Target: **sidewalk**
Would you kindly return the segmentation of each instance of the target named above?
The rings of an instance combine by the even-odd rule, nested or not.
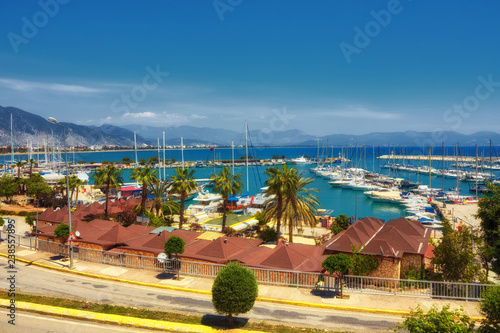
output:
[[[473,302],[442,300],[437,300],[424,297],[414,297],[383,295],[370,293],[343,292],[351,297],[347,299],[337,299],[326,293],[318,293],[314,290],[302,288],[259,285],[259,299],[269,299],[268,301],[280,302],[301,305],[296,303],[307,303],[302,305],[353,311],[369,311],[393,314],[399,317],[403,315],[397,311],[407,312],[419,305],[426,312],[435,304],[440,310],[442,306],[449,304],[452,309],[463,307],[464,313],[472,317],[481,317],[478,306],[480,302]],[[97,275],[115,279],[120,279],[142,283],[158,285],[169,287],[190,289],[194,292],[209,293],[213,283],[212,279],[185,276],[181,276],[181,280],[166,279],[161,276],[159,271],[153,271],[128,268],[85,261],[75,260],[75,272]],[[19,246],[16,249],[16,258],[60,269],[67,270],[68,274],[72,272],[68,269],[69,261],[51,260],[52,254],[33,251]],[[7,254],[7,244],[3,241],[0,245],[0,253]],[[20,262],[16,265],[22,269],[24,264]]]

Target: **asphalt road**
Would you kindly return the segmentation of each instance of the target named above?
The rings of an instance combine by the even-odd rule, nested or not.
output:
[[[199,315],[216,315],[211,300],[211,296],[207,295],[167,290],[142,286],[137,286],[118,282],[102,280],[55,271],[25,264],[17,263],[18,271],[16,275],[16,287],[18,292],[33,293],[105,303],[148,308],[152,310],[170,310]],[[269,321],[301,327],[317,327],[348,331],[371,332],[384,331],[395,326],[394,322],[400,322],[402,317],[396,316],[342,311],[277,304],[265,302],[256,302],[254,308],[249,312],[238,317],[260,322]],[[0,260],[0,269],[5,269],[7,261],[3,256]],[[8,285],[6,281],[0,280],[0,288],[6,289]]]
[[[0,332],[39,333],[65,333],[69,332],[74,333],[87,333],[91,332],[114,333],[126,332],[135,333],[151,333],[152,329],[141,329],[130,327],[90,322],[90,321],[79,320],[57,317],[49,317],[40,314],[23,312],[17,312],[16,315],[15,325],[8,324],[6,320],[0,320]],[[7,310],[3,309],[0,309],[0,318],[7,318]]]

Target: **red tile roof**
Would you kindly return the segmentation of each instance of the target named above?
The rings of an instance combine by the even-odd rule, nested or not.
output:
[[[360,219],[345,231],[338,234],[331,240],[325,243],[326,250],[330,252],[337,252],[352,253],[351,245],[355,245],[358,249],[360,244],[364,246],[362,253],[373,255],[401,258],[404,253],[423,255],[426,251],[431,232],[431,228],[427,228],[417,221],[411,221],[403,217],[397,219],[393,219],[384,224],[381,220],[373,218]]]

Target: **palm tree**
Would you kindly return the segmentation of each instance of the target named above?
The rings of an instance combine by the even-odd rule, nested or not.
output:
[[[150,184],[156,182],[157,180],[158,171],[153,169],[148,165],[147,165],[142,168],[138,167],[139,168],[134,168],[132,172],[130,177],[137,182],[142,183],[142,191],[141,204],[140,215],[143,215],[145,210],[147,194],[147,189]]]
[[[31,165],[30,166],[29,176],[31,176],[33,169],[33,165],[37,166],[39,164],[32,158],[27,162]]]
[[[105,216],[108,217],[109,188],[119,188],[123,183],[122,170],[117,169],[113,164],[108,164],[97,169],[92,177],[94,180],[95,185],[99,186],[106,185],[105,192],[106,199],[105,210]]]
[[[182,229],[182,226],[184,217],[184,213],[185,201],[189,193],[194,191],[198,186],[194,179],[194,170],[190,170],[186,168],[177,168],[176,171],[176,175],[171,176],[170,178],[172,182],[172,192],[175,193],[180,194],[181,198],[180,197],[179,224],[179,229]]]
[[[316,207],[319,206],[319,199],[311,192],[319,192],[317,189],[305,188],[314,181],[311,177],[303,178],[303,173],[302,173],[293,177],[289,183],[285,186],[285,190],[283,194],[283,199],[282,216],[284,220],[288,222],[289,242],[293,242],[293,230],[301,227],[305,224],[312,228],[316,225]],[[268,210],[271,212],[277,213],[277,202],[274,206],[272,203]]]
[[[155,210],[156,212],[156,216],[158,216],[163,215],[162,204],[163,206],[162,198],[168,190],[169,189],[171,184],[165,180],[163,181],[157,181],[150,184],[148,190],[149,194],[153,197],[153,204],[151,208],[151,211]]]
[[[61,195],[64,196],[64,192],[66,189],[66,196],[68,195],[68,191],[66,187],[66,179],[64,178],[62,178],[58,180],[56,184],[60,187]]]
[[[277,237],[276,242],[278,242],[280,237],[281,222],[283,210],[283,196],[287,188],[293,180],[293,179],[297,177],[297,170],[293,168],[289,169],[285,163],[280,170],[279,167],[273,167],[267,168],[265,172],[269,177],[264,184],[268,186],[267,193],[270,198],[266,202],[264,205],[265,207],[269,204],[276,206],[276,209],[272,210],[266,210],[265,215],[266,220],[276,219],[276,225]]]
[[[15,168],[16,166],[18,170],[18,177],[17,177],[19,180],[20,176],[21,169],[26,163],[27,162],[20,161],[19,162],[15,162],[14,164]]]
[[[227,205],[228,201],[230,195],[237,195],[241,193],[241,189],[243,185],[241,181],[241,173],[233,175],[231,175],[231,171],[229,167],[225,167],[217,174],[213,174],[210,176],[211,182],[214,186],[213,191],[222,195],[223,199],[223,210],[222,231],[224,231],[226,222],[227,209]]]
[[[86,183],[86,182],[82,180],[75,175],[71,175],[69,179],[69,184],[71,191],[70,197],[72,201],[72,199],[74,193],[76,189],[76,195],[75,202],[77,202],[78,201],[79,187],[84,184]]]

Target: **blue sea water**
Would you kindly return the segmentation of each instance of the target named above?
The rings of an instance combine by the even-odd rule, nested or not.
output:
[[[395,172],[382,167],[389,162],[401,163],[404,161],[396,161],[378,160],[377,156],[393,153],[397,154],[428,155],[428,148],[416,147],[369,147],[336,147],[327,149],[308,147],[294,148],[290,147],[256,148],[249,149],[249,155],[256,158],[271,158],[275,155],[293,158],[303,155],[325,157],[337,157],[341,154],[350,160],[349,165],[406,179],[446,190],[457,186],[456,180],[401,171]],[[318,197],[322,208],[334,210],[333,215],[344,214],[358,217],[373,216],[386,220],[406,215],[404,209],[397,205],[374,202],[365,196],[361,192],[331,187],[326,179],[321,178],[308,171],[313,165],[293,165],[307,176],[313,177],[315,181],[311,187],[319,189]],[[77,152],[68,154],[68,160],[72,162],[83,161],[89,162],[120,161],[125,157],[135,160],[135,151],[113,151],[111,152]],[[237,165],[234,172],[242,174],[242,181],[245,187],[244,192],[248,191],[250,195],[257,194],[266,181],[265,171],[267,167],[263,166],[249,166],[249,188],[246,187],[246,167]],[[213,152],[209,149],[184,149],[184,161],[230,160],[232,156],[232,149],[217,148]],[[195,169],[195,179],[207,179],[211,174],[220,172],[220,168],[207,167]],[[158,150],[138,150],[138,159],[158,156]],[[462,156],[475,156],[475,147],[459,147],[458,154]],[[170,150],[166,151],[165,158],[181,161],[181,150]],[[479,156],[490,157],[490,147],[479,147],[478,152]],[[234,158],[239,159],[245,155],[245,149],[240,147],[234,149]],[[456,156],[457,152],[457,147],[445,147],[444,155]],[[429,161],[405,161],[405,163],[422,166],[429,165]],[[461,193],[469,194],[469,187],[468,183],[460,182]],[[442,147],[432,147],[432,155],[442,155]],[[441,161],[432,161],[431,166],[439,169],[443,167]],[[125,182],[130,182],[130,170],[125,170],[124,175]],[[167,167],[165,176],[169,177],[174,174],[175,170]],[[498,147],[493,147],[492,156],[497,160]],[[10,160],[10,156],[0,156],[0,163]],[[27,160],[27,155],[16,155],[16,159]],[[444,168],[449,168],[452,162],[445,162]],[[494,176],[498,177],[498,172],[494,172]],[[37,159],[36,155],[32,158]]]

